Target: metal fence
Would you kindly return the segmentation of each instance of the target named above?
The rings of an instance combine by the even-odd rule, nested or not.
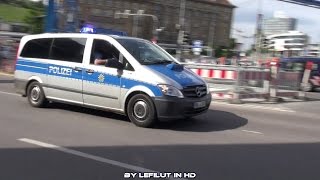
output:
[[[270,68],[256,67],[248,67],[224,65],[200,64],[185,64],[185,66],[203,78],[212,85],[213,89],[220,86],[224,88],[220,91],[218,87],[216,92],[212,91],[213,96],[220,96],[230,98],[233,102],[237,103],[241,101],[240,99],[254,98],[273,99],[277,99],[277,97],[298,97],[303,96],[301,89],[301,84],[303,73],[302,71],[296,72],[285,71],[279,70],[275,78]]]
[[[279,89],[294,90],[300,90],[301,88],[301,83],[303,75],[303,73],[302,71],[294,72],[284,71],[280,71],[277,78],[277,84]]]

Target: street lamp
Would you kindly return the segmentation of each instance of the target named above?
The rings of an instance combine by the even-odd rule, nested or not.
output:
[[[158,38],[158,32],[162,31],[163,29],[164,28],[159,28],[159,22],[158,17],[152,14],[146,14],[145,15],[144,10],[138,10],[137,13],[131,13],[131,11],[129,10],[125,10],[124,12],[116,11],[115,14],[114,18],[118,19],[121,18],[128,18],[130,16],[135,16],[139,17],[140,16],[151,17],[153,20],[153,30],[152,28],[154,38],[157,40]],[[134,27],[136,29],[137,24],[135,22]]]

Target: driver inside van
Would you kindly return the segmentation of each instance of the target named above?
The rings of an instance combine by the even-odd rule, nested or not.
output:
[[[102,53],[101,53],[97,51],[94,53],[94,64],[97,65],[106,65],[108,61],[108,59],[103,59],[103,57]]]

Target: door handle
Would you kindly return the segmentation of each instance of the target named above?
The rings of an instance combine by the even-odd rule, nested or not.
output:
[[[94,70],[92,69],[88,69],[85,71],[89,74],[95,73],[94,72]]]
[[[78,71],[82,71],[83,70],[79,67],[73,67],[72,69],[75,71],[80,72]]]

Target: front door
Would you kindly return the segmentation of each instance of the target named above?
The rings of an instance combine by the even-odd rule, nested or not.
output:
[[[84,67],[83,80],[83,96],[84,104],[104,108],[108,108],[118,110],[120,109],[120,95],[121,73],[118,69],[105,66],[107,65],[107,61],[113,58],[118,59],[119,57],[119,52],[109,41],[100,39],[94,39],[92,45],[92,49],[91,53],[90,62],[87,62]]]

